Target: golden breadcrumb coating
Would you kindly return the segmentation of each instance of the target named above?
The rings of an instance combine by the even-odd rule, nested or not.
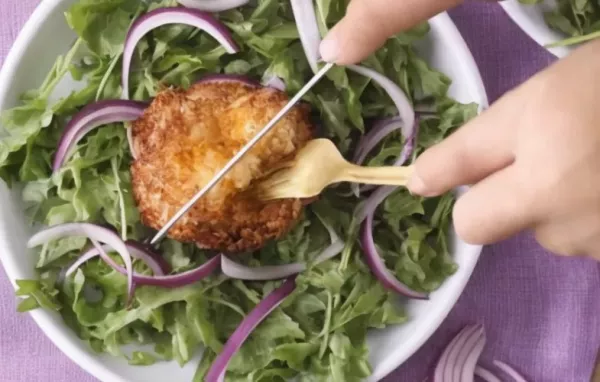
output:
[[[160,92],[141,118],[133,124],[133,143],[137,158],[131,166],[133,191],[144,224],[158,230],[200,189],[262,128],[284,107],[289,98],[283,93],[269,88],[256,88],[236,82],[208,82],[194,85],[188,90],[171,89]],[[303,105],[295,108],[229,172],[225,178],[193,207],[169,232],[168,236],[179,241],[198,243],[199,247],[233,253],[258,249],[270,240],[279,238],[289,230],[299,217],[303,206],[301,200],[280,200],[264,203],[256,200],[244,192],[254,180],[258,179],[283,160],[291,156],[311,139],[312,130],[307,106]]]

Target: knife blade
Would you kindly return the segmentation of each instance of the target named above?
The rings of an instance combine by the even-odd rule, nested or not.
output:
[[[267,134],[268,134],[287,113],[325,76],[335,64],[328,63],[315,74],[315,75],[286,105],[283,109],[238,152],[216,175],[185,204],[173,216],[156,234],[149,243],[155,245],[166,236],[168,232],[194,205],[199,200],[211,190],[219,181],[223,179],[232,168]]]

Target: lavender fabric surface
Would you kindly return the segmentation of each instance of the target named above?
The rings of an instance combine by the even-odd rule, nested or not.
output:
[[[525,375],[529,381],[552,382],[589,382],[600,341],[600,271],[597,263],[587,260],[564,259],[551,256],[541,249],[529,235],[522,235],[511,240],[486,248],[466,290],[446,321],[429,342],[402,367],[387,378],[386,382],[399,381],[420,382],[431,370],[442,349],[465,324],[480,322],[486,325],[489,340],[482,358],[487,361],[499,359],[511,364]],[[471,48],[481,70],[491,102],[552,62],[554,58],[528,38],[513,24],[496,4],[469,3],[451,14]],[[67,358],[46,338],[29,316],[17,314],[13,291],[4,272],[0,271],[0,382],[67,381],[87,382],[95,380]],[[39,0],[0,0],[0,64],[6,55],[19,30]]]

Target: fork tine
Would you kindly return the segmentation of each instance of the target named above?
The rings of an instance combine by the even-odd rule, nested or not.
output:
[[[279,171],[272,174],[268,177],[261,181],[259,181],[258,186],[262,188],[278,187],[281,185],[290,181],[290,171],[284,169]]]
[[[249,194],[256,198],[260,200],[264,200],[265,201],[274,199],[278,198],[275,196],[275,192],[281,188],[279,186],[275,187],[269,185],[265,185],[259,182],[251,187],[251,188],[247,190]]]
[[[258,183],[254,188],[252,193],[257,197],[262,200],[271,200],[276,199],[287,198],[294,194],[294,185],[290,178],[283,177],[279,177],[281,178],[270,181]]]
[[[267,171],[266,178],[268,178],[272,175],[280,171],[282,171],[294,167],[295,163],[295,161],[291,160],[293,161],[285,161],[281,163],[279,163],[275,165]]]
[[[279,179],[271,179],[267,180],[264,182],[259,182],[258,187],[265,189],[280,187],[286,183],[287,183],[287,179],[283,178]]]
[[[262,201],[269,201],[282,198],[286,195],[275,190],[275,192],[267,190],[261,190],[253,194],[256,197]]]

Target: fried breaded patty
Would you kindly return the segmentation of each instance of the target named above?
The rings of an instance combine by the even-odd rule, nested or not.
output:
[[[133,143],[137,158],[131,166],[133,191],[143,224],[158,230],[198,191],[261,129],[284,107],[289,100],[284,93],[268,88],[257,88],[239,83],[197,83],[188,90],[171,89],[160,92],[141,118],[133,124]],[[279,238],[287,232],[299,218],[302,208],[301,200],[280,200],[263,203],[244,193],[253,181],[262,177],[271,168],[292,155],[309,141],[312,134],[308,107],[304,105],[295,108],[228,173],[226,177],[193,207],[168,233],[168,237],[185,242],[195,242],[199,247],[232,253],[258,249],[270,240]]]

